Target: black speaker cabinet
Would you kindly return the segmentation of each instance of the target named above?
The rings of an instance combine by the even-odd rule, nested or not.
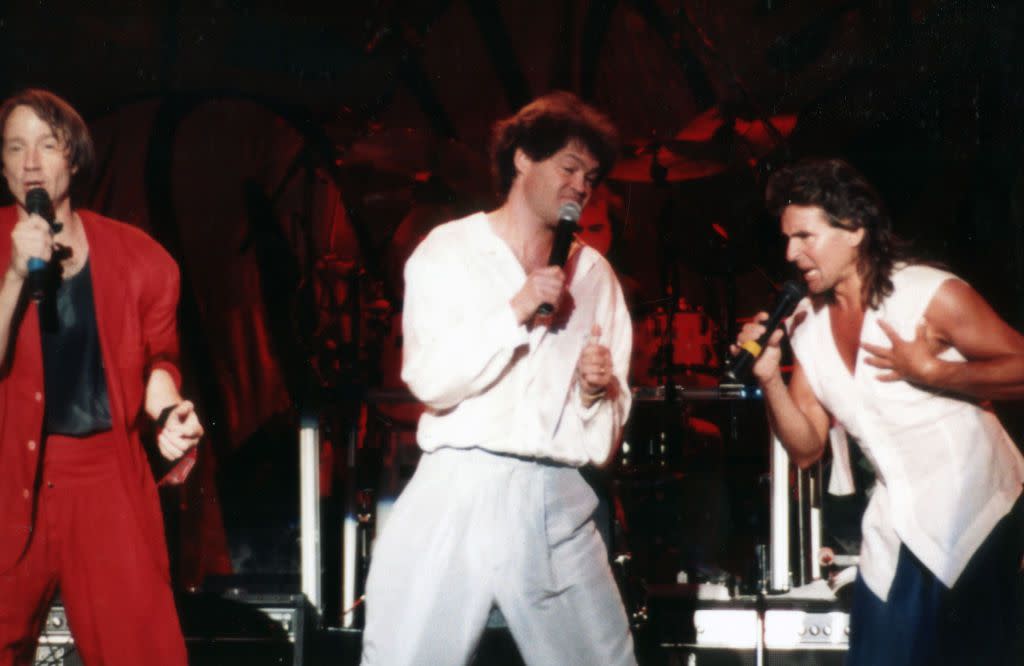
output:
[[[177,604],[191,666],[306,666],[308,639],[315,623],[313,614],[302,594],[248,594],[231,592],[222,595],[202,594],[188,594],[178,597]],[[62,604],[56,601],[51,608],[36,651],[35,666],[83,666],[75,647]]]

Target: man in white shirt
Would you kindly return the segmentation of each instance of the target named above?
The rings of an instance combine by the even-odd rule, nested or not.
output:
[[[780,216],[782,232],[788,240],[786,258],[801,273],[809,292],[787,323],[796,363],[787,388],[779,369],[781,330],[774,333],[753,369],[763,390],[772,427],[796,464],[806,468],[822,455],[832,419],[858,438],[878,477],[862,523],[863,541],[851,615],[850,665],[987,664],[1019,663],[1015,651],[1021,552],[1021,489],[1024,478],[1024,459],[985,401],[1024,396],[1024,337],[1004,322],[968,284],[948,272],[908,260],[877,192],[855,169],[840,160],[805,161],[775,174],[767,186],[768,207]],[[738,345],[761,337],[763,313],[739,335]]]
[[[616,131],[605,117],[567,92],[541,97],[495,126],[491,160],[503,204],[496,210],[444,224],[432,231],[406,263],[405,278],[403,379],[426,407],[416,435],[423,454],[415,474],[398,500],[376,544],[368,580],[363,664],[465,664],[475,649],[493,605],[499,607],[526,664],[634,664],[633,644],[624,610],[593,516],[598,500],[577,469],[587,463],[603,465],[612,457],[630,406],[627,378],[632,328],[619,283],[605,258],[584,244],[574,243],[565,267],[547,266],[561,207],[570,201],[584,207],[595,186],[609,172],[617,152]],[[537,314],[543,302],[556,306],[551,316]]]

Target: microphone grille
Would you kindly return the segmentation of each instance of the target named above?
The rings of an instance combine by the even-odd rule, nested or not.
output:
[[[783,286],[780,293],[783,294],[788,298],[792,298],[798,300],[803,298],[806,294],[807,289],[804,283],[793,280],[788,280]]]
[[[559,221],[569,221],[575,223],[579,220],[581,213],[581,208],[578,203],[570,201],[562,204],[559,210]]]
[[[29,190],[26,194],[25,206],[27,211],[34,214],[43,214],[50,209],[52,205],[48,194],[46,190],[40,187],[37,187]]]

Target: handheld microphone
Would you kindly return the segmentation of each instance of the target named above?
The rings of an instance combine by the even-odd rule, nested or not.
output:
[[[783,319],[791,314],[800,300],[804,297],[806,289],[802,283],[794,281],[787,281],[778,294],[768,319],[764,323],[765,331],[756,341],[752,340],[744,343],[725,374],[724,379],[726,383],[745,383],[750,377],[750,373],[755,361],[760,355],[769,338]]]
[[[555,232],[555,236],[548,262],[549,266],[555,265],[563,267],[566,262],[573,238],[574,233],[579,229],[578,223],[581,213],[581,206],[575,202],[567,202],[559,208],[559,219]],[[554,305],[549,303],[542,303],[536,313],[543,315],[550,315],[554,310]]]
[[[58,233],[61,227],[55,221],[55,214],[52,202],[46,190],[37,186],[26,193],[25,208],[28,213],[38,215],[48,222],[51,228],[51,233]],[[28,270],[27,287],[30,297],[37,302],[41,301],[44,295],[47,275],[47,262],[37,257],[30,257],[27,262]]]

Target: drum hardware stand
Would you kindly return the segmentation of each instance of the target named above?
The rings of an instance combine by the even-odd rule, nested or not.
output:
[[[770,575],[769,590],[778,593],[787,592],[791,587],[790,564],[790,525],[789,488],[788,474],[789,470],[789,457],[778,438],[773,435],[771,439],[771,454],[770,467],[771,471],[770,496]]]
[[[800,556],[801,586],[822,578],[821,566],[818,554],[821,550],[822,544],[821,497],[822,487],[822,467],[820,461],[809,469],[801,471],[798,476],[798,499],[800,510],[800,524],[802,528],[799,536]]]
[[[323,601],[321,593],[321,544],[320,539],[319,462],[320,450],[319,421],[316,413],[311,410],[304,410],[300,418],[299,445],[300,497],[300,536],[301,590],[319,618],[323,611]]]
[[[358,626],[363,624],[365,611],[359,600],[365,599],[365,585],[367,578],[370,561],[371,549],[375,520],[375,515],[373,510],[375,493],[372,488],[364,488],[356,492],[356,540],[355,544],[357,577],[354,582],[355,612],[349,615],[352,623]]]
[[[340,528],[340,619],[342,628],[352,628],[357,619],[356,609],[362,604],[361,593],[365,578],[360,569],[366,558],[360,558],[361,540],[372,517],[368,517],[358,498],[358,464],[359,434],[366,391],[360,357],[363,349],[364,298],[363,291],[368,272],[366,267],[349,266],[340,279],[346,280],[348,287],[344,301],[339,300],[332,285],[324,290],[325,303],[318,304],[321,310],[328,309],[337,322],[337,338],[333,341],[340,355],[335,365],[319,368],[319,389],[328,399],[322,403],[336,411],[341,421],[345,477],[342,487],[342,518]],[[319,538],[305,537],[319,527],[319,514],[314,518],[309,506],[316,506],[319,487],[319,434],[303,447],[303,513],[302,572],[304,593],[316,595],[315,607],[322,613],[323,607],[320,582],[321,572]],[[308,415],[303,420],[312,419],[315,425],[316,419]]]
[[[789,494],[789,457],[779,440],[773,435],[771,446],[771,484],[770,517],[771,533],[770,560],[771,575],[768,589],[770,593],[786,593],[793,587],[794,579],[802,586],[822,577],[821,564],[817,555],[821,551],[823,535],[822,530],[821,499],[823,483],[821,462],[808,471],[799,471],[797,477],[797,530],[798,558],[796,576],[791,567],[790,531],[791,513]]]
[[[811,573],[807,561],[807,555],[809,543],[808,535],[810,528],[809,514],[804,508],[810,495],[810,490],[807,475],[803,470],[797,470],[797,552],[800,553],[797,562],[796,582],[798,586],[805,585],[811,581]]]
[[[621,595],[631,629],[635,631],[643,628],[648,620],[648,610],[646,604],[635,594],[631,583],[632,579],[631,574],[632,556],[631,552],[619,552],[612,560],[613,567],[618,581]]]
[[[341,609],[353,608],[356,604],[357,555],[358,523],[356,504],[355,476],[356,472],[356,455],[358,444],[358,424],[354,422],[349,424],[346,446],[346,475],[344,517],[342,523],[342,588]],[[342,628],[353,628],[355,619],[353,613],[345,613],[342,618]]]

